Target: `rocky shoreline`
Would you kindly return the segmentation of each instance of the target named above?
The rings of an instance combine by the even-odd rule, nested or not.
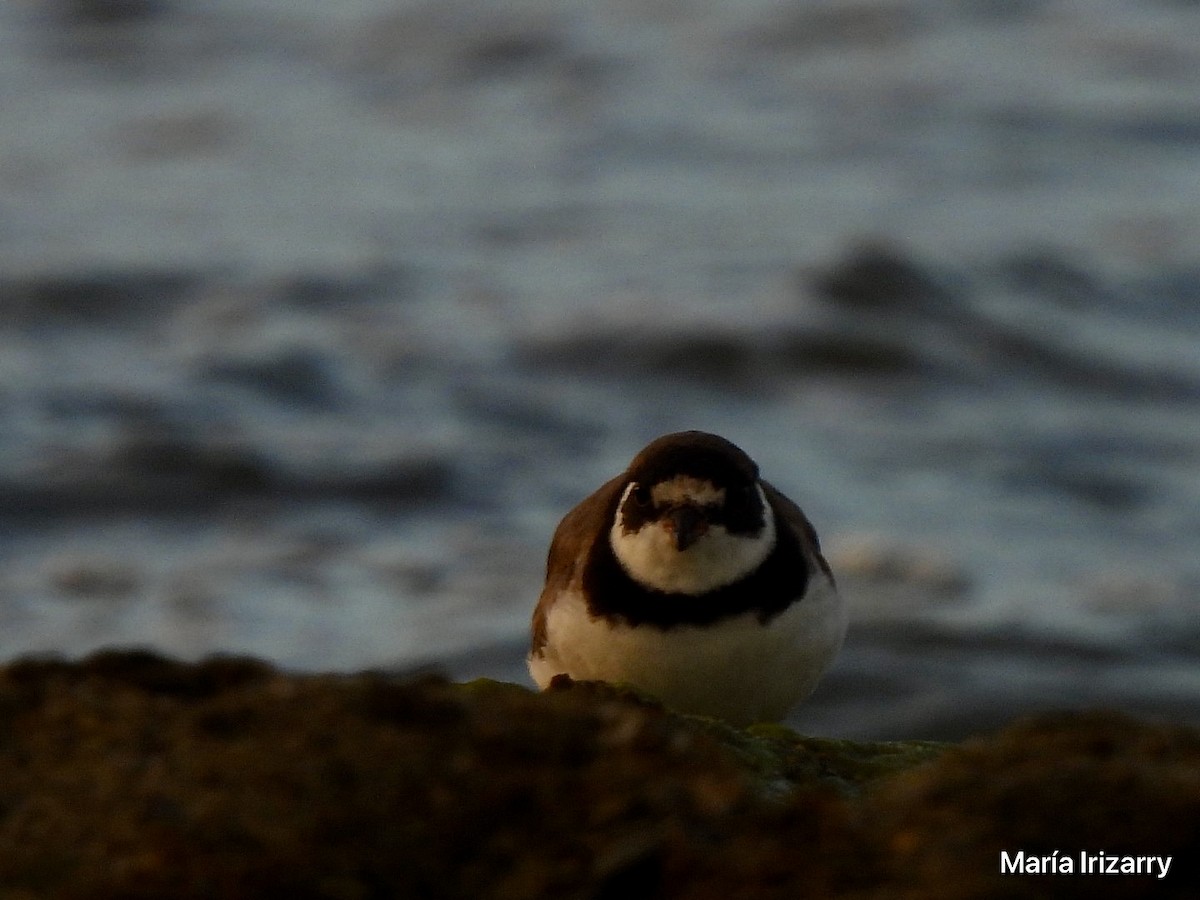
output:
[[[24,659],[0,669],[0,880],[7,898],[121,898],[628,897],[1191,896],[1200,848],[1200,731],[1101,712],[1044,714],[959,744],[830,741],[800,736],[783,727],[761,726],[744,731],[675,715],[648,701],[605,686],[568,683],[544,695],[497,681],[451,684],[438,678],[399,679],[386,673],[290,674],[249,658],[215,658],[191,665],[148,653],[109,651],[75,662]],[[1011,859],[1171,856],[1166,875],[1000,871],[1003,852]]]

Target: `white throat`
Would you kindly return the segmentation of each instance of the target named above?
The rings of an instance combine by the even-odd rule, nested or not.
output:
[[[633,488],[630,484],[622,496],[609,537],[614,554],[626,573],[644,587],[662,592],[701,595],[733,583],[754,571],[767,557],[775,546],[776,530],[772,512],[761,487],[757,487],[764,514],[763,529],[756,535],[731,534],[723,526],[713,525],[684,551],[677,551],[673,534],[659,522],[650,522],[637,531],[628,533],[622,528],[620,511]]]

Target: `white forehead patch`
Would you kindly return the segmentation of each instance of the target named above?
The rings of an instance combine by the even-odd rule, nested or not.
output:
[[[654,485],[651,490],[651,496],[654,503],[659,506],[672,505],[687,502],[699,505],[721,505],[725,502],[726,493],[725,489],[717,487],[707,480],[686,475],[678,475],[671,479]]]

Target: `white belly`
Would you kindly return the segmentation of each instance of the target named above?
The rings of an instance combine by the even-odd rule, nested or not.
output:
[[[677,626],[664,631],[647,625],[632,627],[591,618],[581,597],[573,593],[561,594],[547,616],[547,641],[543,655],[529,658],[530,674],[543,689],[555,675],[565,673],[577,680],[597,680],[628,684],[656,696],[679,711],[722,718],[737,724],[780,719],[797,703],[809,695],[842,646],[847,624],[845,607],[829,582],[819,576],[810,583],[808,595],[763,626],[755,613],[747,613],[706,626]]]

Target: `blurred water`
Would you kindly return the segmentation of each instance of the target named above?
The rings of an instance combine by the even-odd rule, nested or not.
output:
[[[843,660],[808,712],[813,727],[851,734],[950,733],[1029,706],[1100,703],[1199,719],[1200,477],[1200,9],[1183,2],[572,2],[532,0],[482,10],[470,2],[60,1],[0,6],[0,656],[144,642],[186,656],[237,650],[316,670],[443,661],[454,673],[520,675],[520,642],[556,519],[657,433],[695,426],[730,436],[807,509],[822,534],[858,622]]]

